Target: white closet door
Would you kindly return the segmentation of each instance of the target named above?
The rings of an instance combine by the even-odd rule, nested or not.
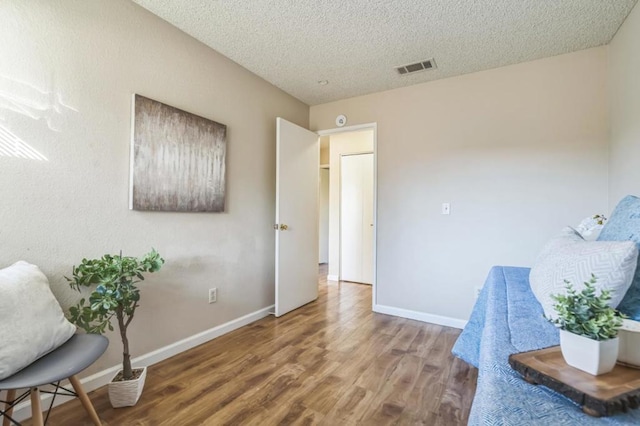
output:
[[[373,154],[344,155],[341,160],[341,220],[340,234],[341,242],[341,271],[340,276],[341,280],[372,284],[373,278]]]

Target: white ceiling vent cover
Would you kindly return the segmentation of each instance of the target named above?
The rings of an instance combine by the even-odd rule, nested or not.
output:
[[[422,61],[406,65],[395,67],[396,71],[401,75],[405,75],[426,70],[435,69],[436,65],[433,58]]]

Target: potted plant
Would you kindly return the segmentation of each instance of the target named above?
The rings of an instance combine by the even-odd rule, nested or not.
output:
[[[554,308],[557,313],[557,317],[551,321],[560,327],[560,344],[562,353],[567,364],[593,375],[599,375],[609,372],[614,368],[618,355],[618,331],[622,324],[623,319],[619,313],[607,304],[611,297],[607,290],[602,290],[598,297],[595,288],[596,278],[593,274],[590,281],[584,283],[584,288],[580,291],[575,290],[571,283],[567,281],[566,294],[551,295],[555,301]]]
[[[82,287],[95,287],[87,300],[83,297],[78,304],[70,308],[70,320],[88,333],[104,334],[107,329],[114,330],[111,320],[115,316],[123,346],[123,357],[122,370],[118,372],[109,385],[109,397],[113,408],[135,405],[140,397],[146,376],[146,367],[134,370],[131,365],[129,342],[127,335],[127,330],[133,318],[140,299],[140,291],[135,285],[144,279],[143,273],[152,273],[158,271],[164,263],[158,252],[153,249],[141,258],[107,254],[98,259],[83,259],[79,266],[74,266],[72,278],[65,277],[72,288],[80,291]]]

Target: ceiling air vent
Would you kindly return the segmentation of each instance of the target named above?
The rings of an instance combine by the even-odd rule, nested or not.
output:
[[[429,59],[423,61],[411,64],[400,66],[395,68],[400,75],[404,75],[417,72],[428,70],[436,68],[435,63],[433,59]]]

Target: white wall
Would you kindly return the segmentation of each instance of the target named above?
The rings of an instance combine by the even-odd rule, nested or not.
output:
[[[609,200],[609,206],[612,210],[619,200],[629,194],[640,196],[640,18],[640,6],[636,5],[612,41],[609,48],[609,71],[611,130]]]
[[[0,267],[24,259],[39,265],[50,279],[55,293],[66,306],[76,298],[63,279],[82,258],[123,251],[127,255],[141,255],[153,246],[167,259],[164,269],[141,284],[142,302],[129,331],[133,356],[138,356],[274,303],[274,235],[272,227],[275,211],[275,120],[278,115],[303,126],[308,126],[308,107],[128,0],[92,1],[77,0],[35,1],[7,0],[0,2],[0,138],[18,138],[48,159],[41,161],[0,155]],[[227,180],[227,211],[223,214],[140,212],[128,210],[129,155],[131,95],[135,92],[228,125]],[[112,333],[109,351],[94,367],[93,371],[117,364],[122,356],[119,338]],[[208,304],[207,289],[218,287],[218,303]]]
[[[378,240],[377,302],[381,305],[408,310],[420,314],[433,314],[461,319],[468,319],[474,300],[474,288],[482,285],[491,265],[531,265],[541,246],[565,224],[575,224],[588,215],[606,210],[608,165],[607,50],[603,47],[311,107],[311,129],[332,129],[337,114],[346,114],[350,124],[377,122]],[[442,202],[451,202],[451,216],[442,216],[440,212]]]
[[[373,129],[353,132],[338,133],[330,136],[330,148],[329,152],[330,160],[330,196],[329,229],[329,255],[328,276],[331,279],[338,279],[340,270],[340,172],[341,156],[347,154],[373,152],[374,147],[373,136]]]

